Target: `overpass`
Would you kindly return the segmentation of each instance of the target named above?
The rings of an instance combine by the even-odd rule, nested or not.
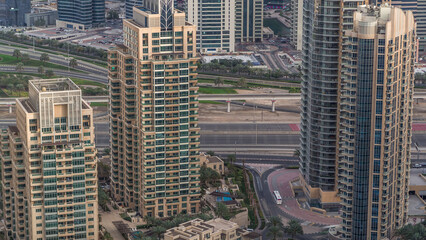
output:
[[[198,99],[202,101],[202,100],[213,101],[226,101],[228,105],[227,112],[231,112],[231,101],[252,100],[270,100],[272,105],[272,112],[275,112],[275,104],[277,100],[300,100],[300,93],[284,93],[282,94],[200,94]],[[90,103],[94,102],[105,103],[109,103],[109,96],[83,96],[84,100]],[[0,105],[9,105],[11,110],[11,105],[15,104],[17,98],[0,98]],[[413,99],[426,99],[426,92],[415,92]]]

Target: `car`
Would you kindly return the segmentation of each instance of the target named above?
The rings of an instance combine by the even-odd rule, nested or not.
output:
[[[414,168],[421,168],[422,166],[422,164],[414,164]]]

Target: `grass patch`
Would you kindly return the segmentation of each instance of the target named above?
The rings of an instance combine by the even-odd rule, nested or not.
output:
[[[2,90],[4,89],[0,89],[0,97],[8,97],[8,95]]]
[[[129,217],[127,213],[120,213],[120,217],[121,217],[125,220],[131,222],[131,220],[130,215]]]
[[[268,27],[272,29],[276,35],[284,36],[288,36],[290,33],[290,29],[288,28],[276,18],[265,18],[264,21],[264,27]]]
[[[80,86],[81,85],[94,86],[101,87],[106,89],[108,87],[105,84],[93,81],[77,78],[75,78],[71,77],[71,80],[76,84]]]
[[[200,100],[199,103],[204,104],[225,104],[222,102],[208,100]]]
[[[1,42],[0,41],[0,45],[8,46],[16,48],[28,49],[29,48],[24,46],[13,44],[8,44]]]
[[[94,102],[90,103],[90,106],[93,107],[107,107],[108,105],[108,103],[104,102]]]
[[[58,69],[63,70],[68,70],[68,67],[63,66],[56,64],[48,62],[42,62],[38,60],[31,59],[23,63],[25,69],[25,66],[37,67],[42,66],[46,68]],[[11,65],[15,65],[21,62],[21,59],[16,59],[18,58],[9,55],[1,54],[0,55],[0,64]],[[71,68],[70,69],[71,70],[76,71],[78,71]]]
[[[7,89],[2,89],[2,90],[7,96],[8,97],[28,97],[28,92],[26,91],[14,91]]]
[[[237,91],[235,89],[231,88],[227,88],[223,87],[224,88],[204,87],[199,87],[199,88],[198,92],[204,94],[237,94]]]

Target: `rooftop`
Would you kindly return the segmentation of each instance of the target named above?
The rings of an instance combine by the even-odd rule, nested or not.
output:
[[[208,156],[207,159],[209,162],[210,163],[214,163],[223,162],[219,157],[215,156]]]
[[[68,78],[58,78],[56,79],[51,79],[31,80],[29,81],[29,85],[33,86],[38,92],[59,92],[63,91],[80,90],[80,89],[73,81]]]
[[[421,176],[423,172],[423,169],[421,168],[412,168],[410,171],[410,181],[409,185],[416,186],[426,186],[426,179]]]

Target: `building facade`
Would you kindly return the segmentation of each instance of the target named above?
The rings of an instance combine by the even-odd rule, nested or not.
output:
[[[338,0],[304,0],[303,5],[302,73],[301,102],[301,121],[300,178],[304,187],[304,191],[312,205],[334,211],[339,210],[340,200],[337,194],[337,172],[338,134],[337,129],[339,125],[339,111],[338,94],[340,90],[340,58],[342,50],[342,32],[352,27],[353,13],[359,4],[365,2],[361,0],[346,1]]]
[[[108,52],[110,91],[110,121],[112,166],[111,180],[112,197],[121,205],[132,208],[144,216],[166,217],[182,213],[195,213],[199,211],[200,193],[199,169],[200,171],[199,148],[198,106],[198,94],[196,66],[196,27],[185,21],[185,13],[173,9],[173,0],[145,1],[145,7],[133,7],[133,19],[124,20],[124,45]]]
[[[292,23],[290,41],[291,45],[297,50],[301,51],[302,49],[303,25],[303,0],[291,0],[290,4],[291,12],[291,17]]]
[[[235,51],[235,0],[188,0],[187,5],[187,17],[189,22],[197,26],[197,50],[204,54],[209,53],[227,53]]]
[[[0,0],[0,25],[5,26],[25,26],[25,14],[26,14],[31,12],[31,0]]]
[[[1,132],[1,142],[0,158],[2,166],[2,186],[3,210],[7,235],[7,239],[90,239],[94,240],[98,239],[99,225],[98,220],[96,150],[94,143],[93,111],[87,103],[82,100],[81,90],[69,79],[52,79],[48,80],[29,80],[29,98],[16,100],[16,118],[17,126],[12,126]]]
[[[263,0],[235,0],[235,40],[237,43],[242,42],[261,42],[263,37]]]
[[[38,9],[37,10],[30,13],[25,14],[25,22],[26,26],[44,26],[55,25],[58,18],[58,12],[54,10]]]
[[[57,27],[70,28],[81,30],[85,30],[91,28],[100,27],[105,24],[105,0],[57,0],[57,6],[59,19],[57,22]]]
[[[414,17],[411,12],[404,13],[401,9],[382,5],[381,7],[365,6],[360,7],[354,16],[353,30],[347,30],[342,62],[342,89],[340,98],[341,114],[340,128],[339,181],[338,187],[342,201],[343,239],[390,239],[394,231],[406,224],[408,207],[408,191],[413,103],[414,67],[416,56],[416,38]]]

